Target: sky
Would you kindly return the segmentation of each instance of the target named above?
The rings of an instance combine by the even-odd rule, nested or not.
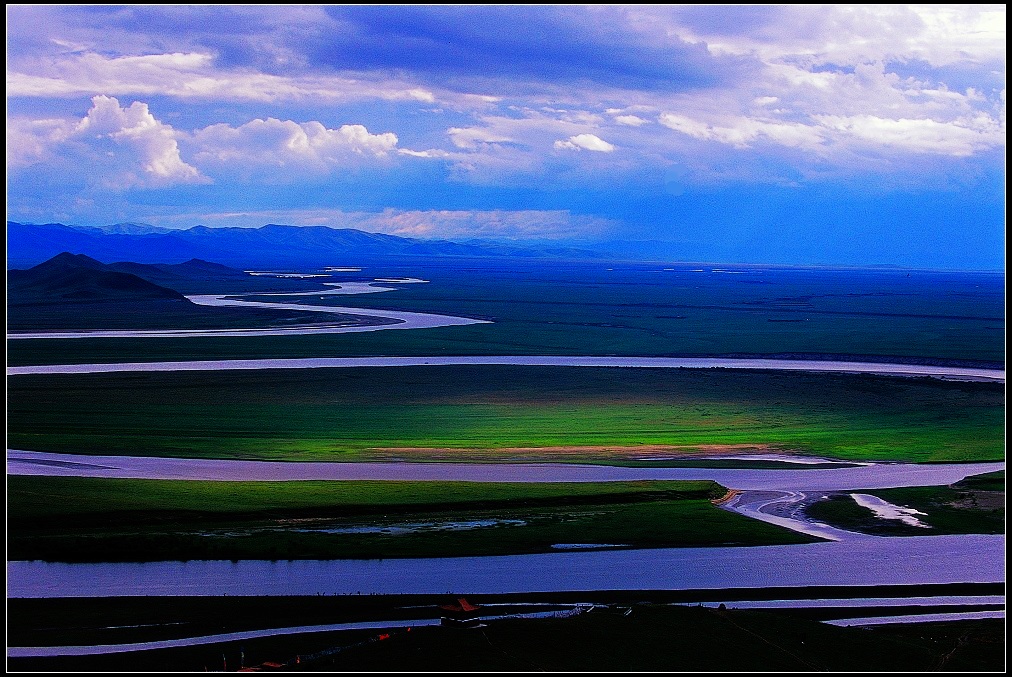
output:
[[[327,225],[422,238],[595,242],[616,240],[655,241],[687,260],[803,264],[880,264],[967,269],[1004,269],[1005,205],[1005,5],[931,5],[357,6],[171,5],[75,6],[7,5],[7,205],[9,221],[90,225],[136,222],[175,228],[195,226]]]

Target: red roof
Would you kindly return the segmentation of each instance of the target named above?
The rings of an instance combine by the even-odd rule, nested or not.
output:
[[[469,603],[464,597],[457,599],[457,604],[444,605],[440,605],[440,609],[447,611],[458,612],[469,612],[478,610],[479,606]]]

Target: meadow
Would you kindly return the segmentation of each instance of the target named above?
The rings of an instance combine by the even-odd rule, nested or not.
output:
[[[77,453],[289,460],[361,461],[365,460],[548,461],[627,463],[722,448],[729,453],[746,449],[805,454],[848,460],[911,461],[980,461],[1004,459],[1004,388],[1003,384],[947,382],[936,379],[769,371],[507,366],[420,367],[16,376],[8,381],[8,447],[16,449]]]
[[[848,530],[886,536],[912,536],[930,534],[986,533],[1005,534],[1005,471],[999,471],[969,477],[951,486],[939,487],[907,487],[856,491],[851,493],[871,494],[893,504],[918,510],[917,519],[929,528],[907,525],[897,520],[876,519],[869,510],[860,506],[847,494],[835,494],[806,507],[806,514],[811,518]]]
[[[646,548],[804,543],[815,539],[716,508],[710,501],[726,493],[726,488],[705,481],[524,484],[505,483],[348,481],[342,482],[216,482],[12,476],[8,482],[8,556],[14,559],[82,562],[211,559],[367,559],[520,554],[557,551],[567,544]]]
[[[340,297],[299,297],[299,303],[427,312],[491,320],[493,324],[360,334],[252,338],[98,339],[15,341],[8,346],[9,365],[163,360],[376,355],[492,355],[496,354],[587,355],[846,355],[988,364],[1004,363],[1004,279],[1001,274],[882,270],[793,269],[764,267],[679,266],[670,268],[647,264],[501,262],[442,259],[438,265],[420,260],[369,265],[356,274],[334,273],[329,281],[367,281],[377,277],[422,277],[429,283],[402,285],[396,291]],[[187,284],[185,293],[237,293],[235,279]],[[283,281],[286,290],[323,289],[317,280]],[[135,312],[114,324],[150,323]],[[268,283],[252,278],[245,292],[258,290]],[[278,297],[262,296],[259,300],[278,301]]]

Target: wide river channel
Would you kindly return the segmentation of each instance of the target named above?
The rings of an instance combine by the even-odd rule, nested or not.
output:
[[[1004,580],[1004,535],[962,535],[879,538],[782,546],[694,548],[568,552],[512,556],[415,559],[308,561],[212,561],[76,564],[16,561],[7,563],[8,597],[192,596],[443,593],[476,594],[609,590],[674,590],[780,586],[875,585],[974,582],[1000,582]]]
[[[651,589],[692,589],[784,586],[916,584],[964,582],[999,582],[1004,580],[1004,535],[873,537],[850,534],[855,537],[804,545],[630,550],[601,550],[493,557],[324,561],[213,561],[75,564],[18,561],[8,563],[8,597],[43,597],[154,595],[312,595],[316,594],[487,593]],[[1004,463],[946,464],[874,464],[824,469],[633,468],[555,464],[298,463],[72,455],[8,450],[9,474],[225,480],[390,479],[490,481],[609,481],[643,479],[712,479],[739,490],[780,491],[787,497],[804,491],[823,491],[951,484],[965,476],[1004,468]],[[803,519],[787,527],[812,533]]]
[[[784,526],[838,540],[785,546],[591,550],[493,557],[314,561],[212,561],[74,564],[20,561],[7,562],[7,597],[63,597],[153,595],[274,595],[444,593],[499,593],[610,590],[671,590],[798,586],[919,584],[1004,581],[1004,535],[969,535],[846,538],[830,532],[812,532],[812,524],[789,518]],[[244,480],[377,479],[519,482],[563,482],[650,479],[710,479],[744,493],[730,508],[758,519],[780,523],[785,519],[763,511],[769,504],[789,502],[807,492],[950,484],[966,476],[1005,468],[1003,463],[953,464],[876,464],[820,469],[633,468],[547,464],[270,463],[246,461],[87,456],[8,450],[8,474],[21,474],[166,479]],[[525,356],[439,357],[325,358],[60,365],[8,367],[7,375],[149,371],[327,368],[335,367],[476,364],[696,368],[712,367],[868,373],[1004,382],[1004,370],[940,366],[818,361],[707,358]],[[470,324],[480,320],[430,314],[252,302],[216,296],[190,298],[205,305],[254,306],[388,317],[393,323],[366,327],[301,327],[292,329],[127,331],[108,331],[12,334],[8,339],[169,336],[223,336],[387,330]],[[780,497],[746,496],[749,492],[779,492]],[[349,289],[343,293],[362,293],[366,289]]]

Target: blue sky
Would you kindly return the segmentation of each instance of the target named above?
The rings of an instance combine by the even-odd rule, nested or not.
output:
[[[378,6],[72,6],[8,5],[8,219],[98,225],[126,221],[168,226],[328,225],[425,238],[536,240],[659,240],[694,260],[785,263],[894,264],[927,267],[1003,269],[1005,196],[1005,6]]]

